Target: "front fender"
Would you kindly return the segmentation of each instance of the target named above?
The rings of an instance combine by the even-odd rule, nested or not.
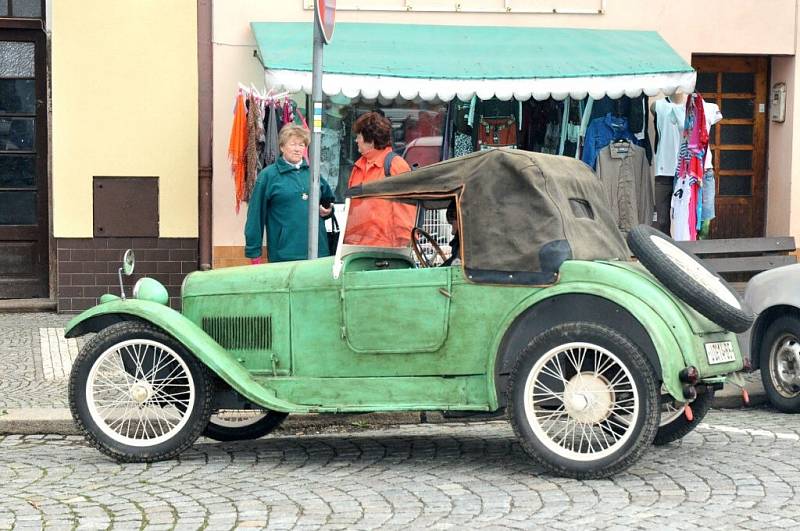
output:
[[[150,323],[161,329],[181,343],[199,360],[245,398],[263,407],[282,412],[308,412],[308,408],[279,399],[273,393],[256,382],[242,364],[229,352],[222,347],[199,327],[180,313],[164,305],[148,301],[133,299],[106,302],[87,310],[73,318],[65,328],[65,337],[76,337],[89,332],[97,332],[113,323],[133,319]]]

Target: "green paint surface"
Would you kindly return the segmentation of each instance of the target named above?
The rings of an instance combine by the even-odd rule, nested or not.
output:
[[[297,412],[382,411],[430,409],[494,410],[498,405],[493,374],[496,357],[509,326],[526,310],[548,298],[577,293],[603,297],[621,306],[642,324],[657,349],[666,389],[678,399],[682,394],[678,371],[691,364],[698,368],[702,377],[711,379],[742,368],[741,355],[733,362],[709,367],[705,357],[704,342],[731,340],[738,355],[736,339],[677,300],[641,266],[632,262],[568,261],[562,264],[558,281],[549,287],[501,286],[470,283],[459,268],[414,269],[405,258],[378,253],[347,256],[340,279],[332,279],[333,258],[194,272],[185,280],[182,314],[154,302],[118,299],[96,306],[73,319],[67,328],[102,314],[129,314],[152,322],[180,341],[214,372],[252,402],[277,410]],[[203,330],[205,319],[231,318],[270,318],[269,346],[249,349],[246,345],[226,350]],[[231,335],[247,342],[256,339],[234,330]]]

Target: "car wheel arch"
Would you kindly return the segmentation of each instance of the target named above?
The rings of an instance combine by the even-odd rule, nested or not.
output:
[[[545,330],[567,321],[588,321],[607,326],[621,331],[643,351],[658,380],[662,380],[662,368],[656,348],[645,327],[634,315],[614,301],[595,295],[583,293],[571,293],[558,295],[544,299],[529,307],[518,315],[506,331],[496,354],[494,374],[496,394],[500,406],[506,406],[505,391],[509,376],[520,354],[530,339]]]
[[[758,316],[752,328],[749,343],[750,350],[749,355],[752,369],[760,369],[760,360],[762,345],[761,345],[767,330],[772,323],[781,316],[789,314],[794,316],[800,319],[800,308],[790,305],[776,305],[763,310]]]
[[[65,334],[65,338],[76,338],[91,333],[96,333],[115,324],[126,321],[141,322],[156,326],[152,323],[133,314],[121,313],[107,313],[93,316],[77,324]]]

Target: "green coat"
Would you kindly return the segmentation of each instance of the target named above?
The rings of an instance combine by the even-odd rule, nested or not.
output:
[[[279,156],[276,162],[259,172],[248,207],[245,229],[245,257],[256,258],[261,256],[264,229],[266,228],[268,257],[270,262],[276,262],[308,259],[308,206],[310,174],[308,165],[303,159],[298,170]],[[319,219],[318,257],[330,256],[324,221]],[[334,200],[334,194],[325,179],[320,179],[320,199]]]

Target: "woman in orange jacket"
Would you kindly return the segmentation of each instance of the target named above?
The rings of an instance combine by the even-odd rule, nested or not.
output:
[[[406,247],[410,241],[411,231],[415,225],[416,210],[414,206],[377,198],[356,198],[351,201],[344,244],[384,247]],[[356,136],[358,151],[362,156],[356,161],[348,182],[349,187],[385,178],[386,174],[384,164],[387,156],[392,152],[391,141],[392,125],[387,118],[376,112],[368,112],[357,119],[353,126],[353,132]],[[399,156],[394,156],[389,167],[389,175],[396,175],[410,170],[408,163]]]

